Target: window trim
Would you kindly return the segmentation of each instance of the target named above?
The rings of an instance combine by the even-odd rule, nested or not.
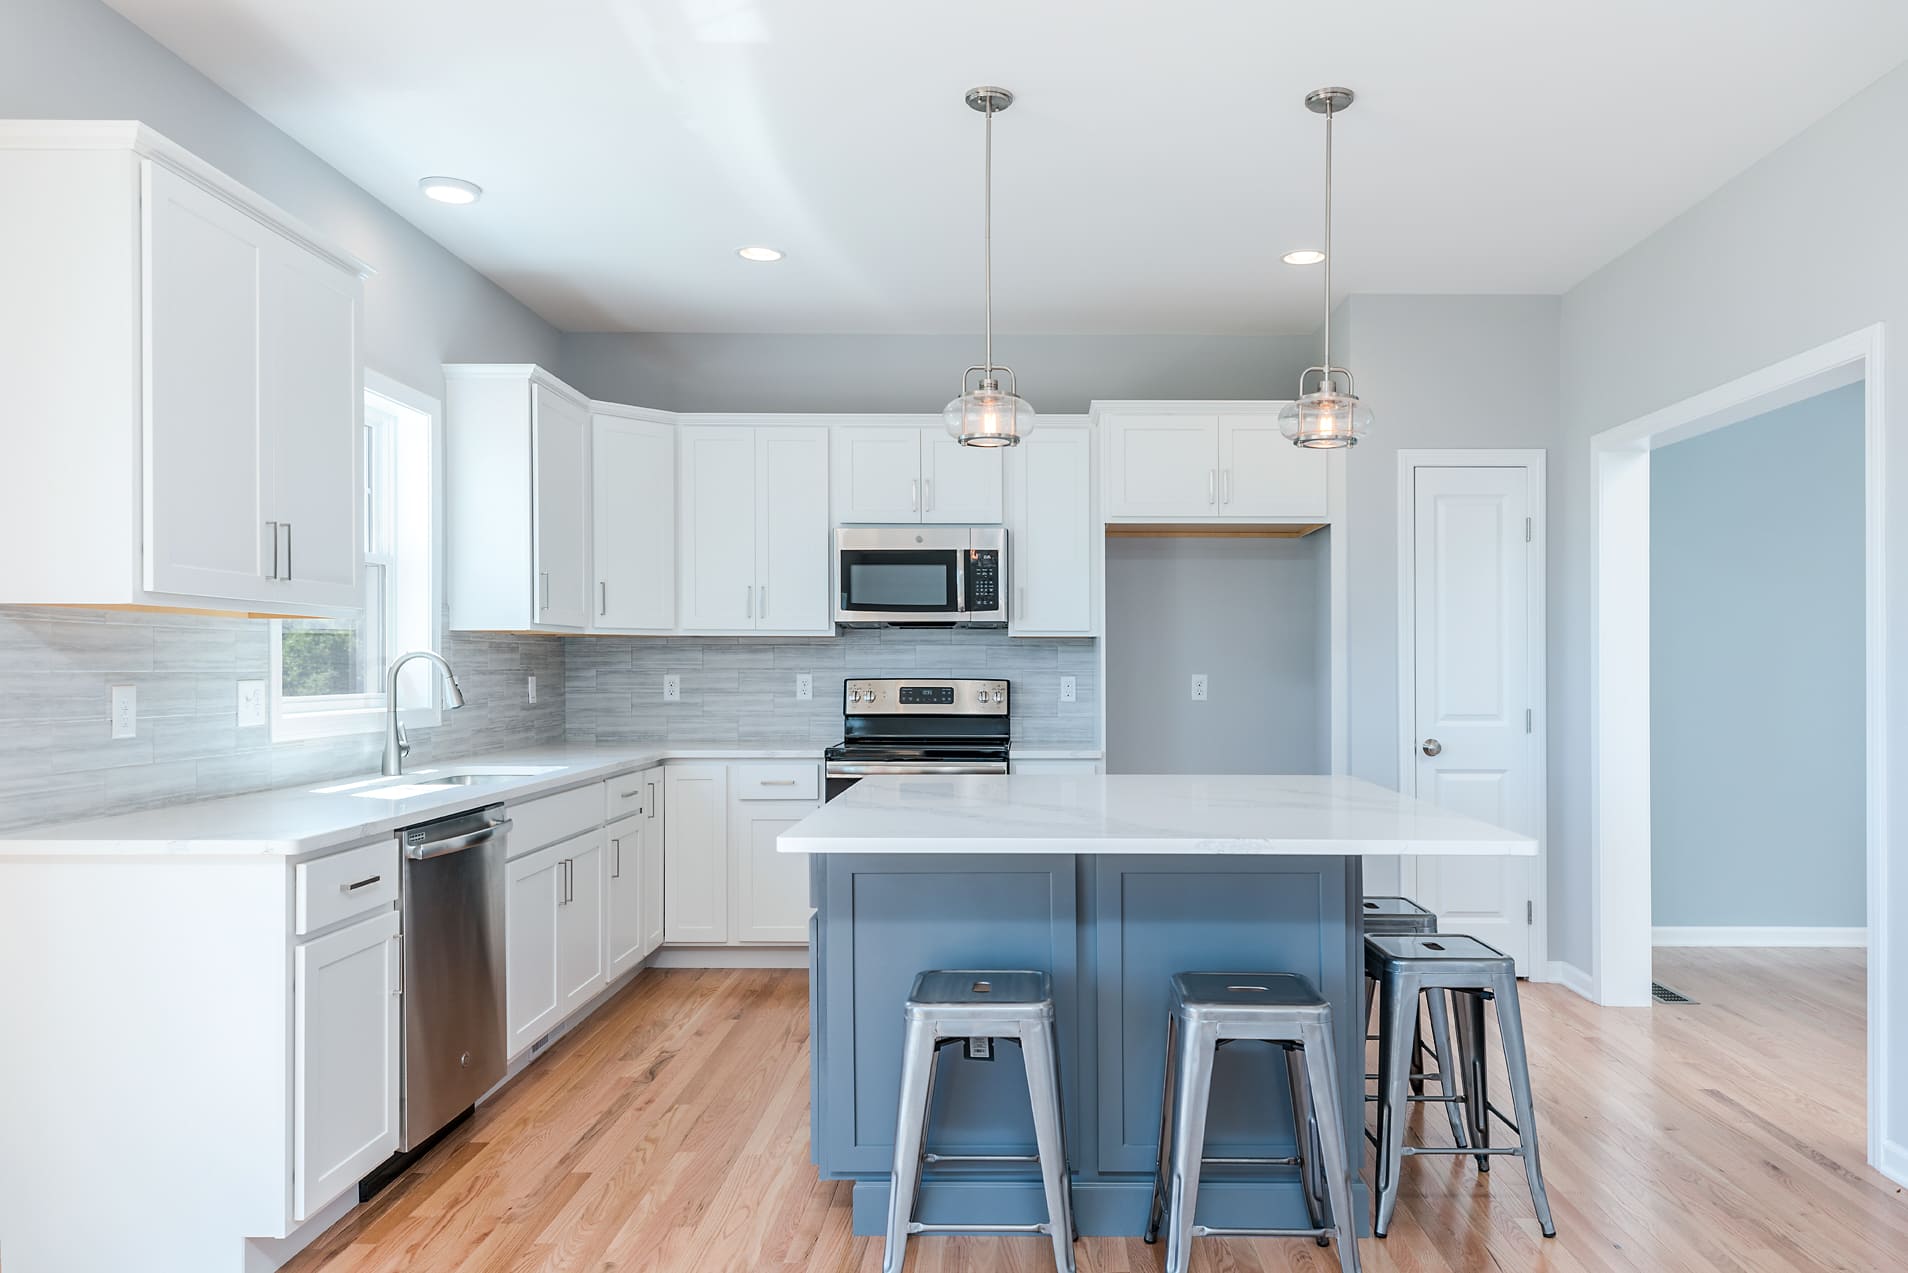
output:
[[[282,693],[282,623],[272,619],[269,634],[269,678],[267,686],[271,735],[274,742],[375,733],[383,729],[386,707],[383,689],[368,694],[312,696],[294,700],[299,706],[289,708]],[[362,370],[360,413],[365,395],[374,394],[427,417],[430,436],[430,544],[429,647],[438,649],[443,635],[443,464],[444,423],[442,401],[368,367]],[[399,719],[407,730],[430,729],[443,722],[442,685],[433,676],[428,706],[402,708]],[[361,566],[376,564],[392,570],[401,558],[395,551],[373,551],[378,547],[367,542]],[[387,635],[390,626],[387,595]],[[386,648],[389,658],[399,652]]]

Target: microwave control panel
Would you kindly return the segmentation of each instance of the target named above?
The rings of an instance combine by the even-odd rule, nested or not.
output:
[[[999,552],[994,550],[970,550],[965,571],[967,596],[965,608],[970,612],[991,612],[1000,608]]]

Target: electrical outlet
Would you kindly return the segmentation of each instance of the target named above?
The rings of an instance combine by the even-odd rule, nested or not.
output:
[[[256,680],[241,680],[237,686],[237,726],[242,727],[262,726],[266,723],[265,682]]]
[[[795,679],[795,696],[797,700],[813,700],[813,681],[811,673],[797,673]]]
[[[1062,676],[1060,680],[1059,699],[1060,703],[1074,703],[1076,699],[1076,679],[1072,676]]]
[[[111,738],[116,739],[130,739],[136,737],[136,687],[131,685],[116,685],[111,687],[110,697]]]
[[[1205,673],[1192,674],[1191,681],[1191,700],[1199,702],[1208,701],[1208,678]]]
[[[665,674],[663,681],[663,702],[679,702],[681,697],[679,674]]]
[[[527,702],[534,704],[537,700],[537,688],[536,677],[533,675],[528,675],[526,680]]]

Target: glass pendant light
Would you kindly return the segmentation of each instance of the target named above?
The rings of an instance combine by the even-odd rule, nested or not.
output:
[[[946,405],[943,415],[948,434],[965,446],[998,447],[1017,445],[1032,430],[1035,414],[1033,406],[1017,395],[1017,385],[1012,369],[995,365],[992,355],[991,287],[991,169],[993,116],[1009,107],[1015,99],[1009,90],[985,85],[969,90],[964,97],[968,105],[985,116],[985,136],[983,251],[985,348],[983,365],[968,367],[962,378],[960,395]],[[998,379],[1003,372],[1008,386],[1003,390]]]
[[[1330,87],[1313,91],[1304,98],[1307,109],[1325,116],[1326,128],[1324,270],[1324,365],[1307,368],[1301,377],[1299,398],[1283,407],[1278,419],[1283,434],[1298,446],[1314,449],[1335,449],[1353,446],[1371,430],[1372,412],[1357,397],[1349,370],[1331,365],[1331,274],[1333,263],[1331,235],[1332,146],[1334,116],[1351,105],[1355,95],[1348,88]]]

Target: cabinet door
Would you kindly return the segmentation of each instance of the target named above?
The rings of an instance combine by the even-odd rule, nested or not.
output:
[[[273,548],[267,483],[273,462],[260,422],[259,293],[270,231],[244,213],[167,170],[146,162],[143,331],[146,390],[143,436],[144,586],[150,590],[222,598],[263,599],[273,596]]]
[[[604,831],[607,839],[607,976],[612,979],[638,965],[648,952],[645,942],[648,895],[646,885],[647,832],[651,824],[645,813],[613,823]]]
[[[1107,440],[1106,515],[1110,517],[1206,517],[1218,514],[1217,417],[1212,415],[1165,414],[1157,415],[1109,415],[1103,422]]]
[[[1089,635],[1093,633],[1092,556],[1094,533],[1091,504],[1091,432],[1088,428],[1039,428],[1007,458],[1012,504],[1010,550],[1012,555],[1010,632],[1015,635]]]
[[[400,1080],[399,915],[393,909],[297,947],[294,954],[294,1220],[306,1220],[396,1151],[399,1142]]]
[[[681,627],[694,630],[752,630],[755,626],[756,507],[755,486],[755,429],[684,425],[678,432],[682,549],[679,555],[679,616]]]
[[[267,250],[260,290],[260,407],[273,465],[267,517],[280,522],[279,597],[326,605],[362,606],[359,576],[363,557],[362,510],[364,442],[359,351],[360,281],[353,275],[283,239]]]
[[[556,1025],[562,1017],[558,978],[558,907],[564,870],[558,846],[554,845],[509,863],[506,868],[506,990],[509,1056],[513,1059]]]
[[[675,426],[599,414],[593,418],[592,476],[593,540],[592,549],[596,586],[593,627],[600,630],[667,630],[675,624]]]
[[[830,594],[830,528],[828,494],[828,431],[818,426],[756,429],[756,487],[762,496],[757,530],[756,627],[775,631],[832,634]]]
[[[921,520],[921,430],[912,426],[882,427],[841,427],[835,436],[835,521],[846,523],[915,522]]]
[[[1003,519],[1003,448],[965,447],[940,430],[921,430],[922,480],[922,522],[964,525],[998,523]]]
[[[534,509],[533,594],[533,610],[539,626],[583,628],[589,616],[589,581],[586,573],[588,488],[585,444],[590,415],[583,407],[537,383],[531,386]]]
[[[553,847],[558,851],[567,873],[560,883],[557,923],[557,980],[560,1002],[559,1017],[566,1017],[589,1002],[606,985],[606,884],[605,840],[601,828]]]
[[[1295,447],[1280,431],[1275,414],[1219,416],[1219,462],[1221,473],[1221,514],[1229,517],[1323,522],[1329,518],[1328,452]]]
[[[814,811],[817,806],[809,802],[736,802],[731,811],[730,831],[735,890],[735,939],[741,942],[802,943],[807,940],[810,907],[808,883],[808,855],[778,853],[775,838]]]
[[[667,770],[665,805],[665,941],[672,943],[723,943],[729,940],[726,767],[719,764],[670,766]]]
[[[665,888],[665,858],[664,835],[666,820],[664,806],[665,770],[659,766],[642,775],[646,785],[644,818],[648,826],[643,841],[641,872],[642,952],[644,958],[663,944],[665,931],[664,892]]]

